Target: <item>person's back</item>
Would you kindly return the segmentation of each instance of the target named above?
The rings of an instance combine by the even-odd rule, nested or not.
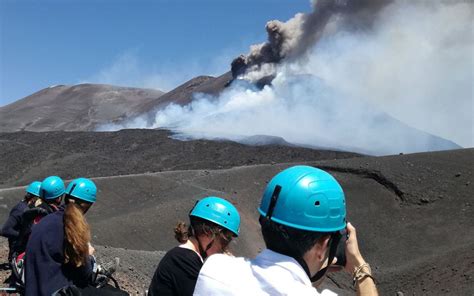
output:
[[[153,277],[147,294],[151,296],[158,295],[192,295],[198,275],[203,263],[199,255],[195,251],[178,246],[168,251],[164,257],[161,260]]]
[[[92,265],[89,264],[80,269],[70,268],[64,267],[64,251],[63,246],[64,238],[64,209],[60,207],[60,210],[45,217],[34,227],[26,248],[25,271],[25,295],[49,295],[61,288],[72,284],[87,285],[87,280],[92,274]]]
[[[67,285],[68,281],[63,278],[61,270],[62,263],[58,259],[62,258],[62,241],[64,238],[64,231],[62,226],[63,212],[61,211],[42,219],[41,223],[35,226],[26,248],[26,271],[25,275],[26,287],[26,295],[50,295],[56,290],[63,286]],[[35,269],[35,272],[29,272]]]
[[[31,205],[26,208],[23,213],[21,218],[21,222],[19,228],[19,234],[17,239],[13,245],[13,252],[17,254],[21,254],[26,250],[26,246],[32,230],[32,227],[40,222],[42,218],[51,213],[57,211],[57,206],[53,205],[49,205],[46,203],[42,202],[36,205]]]
[[[234,257],[218,254],[211,256],[201,270],[195,289],[194,295],[260,295],[289,295],[302,296],[309,295],[313,296],[318,295],[329,296],[335,294],[328,290],[318,292],[312,285],[304,270],[298,262],[292,258],[266,249],[260,253],[257,257],[251,260],[240,257]]]
[[[28,208],[27,201],[21,201],[12,208],[10,212],[7,220],[4,224],[1,230],[1,235],[8,239],[9,251],[9,255],[8,257],[11,261],[11,257],[14,251],[14,247],[19,237],[21,227],[22,223],[22,218],[23,212]]]
[[[26,189],[26,193],[24,199],[15,205],[10,211],[9,216],[7,220],[4,224],[1,230],[1,235],[8,238],[9,250],[9,254],[8,258],[10,262],[15,250],[15,246],[17,242],[21,236],[21,230],[23,223],[23,216],[24,212],[29,206],[35,202],[37,197],[39,197],[39,193],[41,182],[37,181],[33,181]]]

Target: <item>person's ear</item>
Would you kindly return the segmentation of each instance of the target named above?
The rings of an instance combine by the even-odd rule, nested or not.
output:
[[[318,240],[315,246],[315,250],[317,258],[321,261],[325,259],[326,257],[327,250],[330,237],[329,235],[325,235],[319,239]]]

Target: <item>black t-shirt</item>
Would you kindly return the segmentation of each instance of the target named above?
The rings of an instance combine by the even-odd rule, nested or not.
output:
[[[180,247],[176,247],[167,252],[167,253],[160,262],[154,275],[149,288],[149,296],[175,295],[184,296],[192,295],[193,294],[199,272],[203,265],[200,257],[192,250]]]

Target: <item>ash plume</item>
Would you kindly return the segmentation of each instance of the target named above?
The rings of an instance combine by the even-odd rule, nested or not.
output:
[[[265,50],[270,52],[255,69],[236,79],[218,95],[195,94],[192,102],[186,105],[171,104],[157,111],[149,123],[148,117],[139,117],[123,124],[104,126],[101,130],[115,130],[123,128],[167,128],[190,138],[225,139],[246,142],[246,137],[261,135],[280,137],[292,144],[315,147],[329,147],[378,155],[452,149],[459,148],[454,142],[465,147],[474,147],[472,110],[474,102],[472,84],[474,72],[474,36],[472,32],[472,14],[474,7],[473,1],[419,1],[396,0],[386,6],[369,0],[364,9],[345,8],[353,13],[335,12],[336,17],[327,21],[321,36],[314,35],[311,42],[285,43],[283,35],[275,34],[273,44],[279,44],[280,51],[271,51],[268,44]],[[280,27],[296,32],[299,41],[301,36],[302,13]],[[252,75],[257,78],[262,74],[274,75],[273,80],[262,87],[257,87],[254,79],[246,79]],[[298,50],[287,44],[299,44]],[[444,138],[429,137],[426,133]],[[262,52],[263,45],[256,50]]]
[[[379,11],[385,6],[393,1],[391,0],[313,0],[312,12],[306,14],[298,13],[291,19],[286,22],[275,20],[269,21],[266,25],[266,29],[268,36],[268,41],[264,43],[251,46],[249,55],[242,55],[233,60],[231,67],[232,74],[234,78],[244,74],[249,71],[258,70],[265,65],[277,64],[284,60],[291,61],[299,58],[307,53],[318,41],[321,37],[326,27],[332,19],[338,17],[342,18],[340,22],[342,26],[350,27],[355,29],[365,27],[370,25]]]

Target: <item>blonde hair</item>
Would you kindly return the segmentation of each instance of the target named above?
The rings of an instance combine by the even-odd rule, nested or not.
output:
[[[79,205],[73,202],[69,202],[66,206],[64,216],[64,232],[65,236],[64,247],[64,263],[69,263],[76,267],[85,266],[89,256],[89,243],[91,238],[90,229],[88,224]]]

